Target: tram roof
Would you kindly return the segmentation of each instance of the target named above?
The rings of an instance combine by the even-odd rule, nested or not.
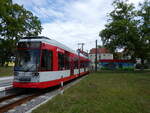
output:
[[[59,47],[65,50],[75,54],[79,54],[77,52],[73,50],[61,43],[53,39],[47,38],[49,37],[39,36],[34,36],[30,37],[25,37],[21,38],[19,42],[33,41],[40,41],[51,45]],[[80,56],[84,57],[88,58],[87,57],[81,54],[80,55]]]

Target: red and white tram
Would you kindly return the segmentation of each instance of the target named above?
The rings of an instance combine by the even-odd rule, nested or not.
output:
[[[65,82],[75,78],[89,73],[89,68],[88,68],[90,60],[85,56],[77,53],[72,50],[64,45],[54,40],[50,39],[46,37],[41,37],[37,36],[39,37],[25,37],[21,39],[18,43],[17,50],[15,67],[14,68],[14,76],[13,87],[24,88],[45,88],[57,85],[59,85],[62,81]]]

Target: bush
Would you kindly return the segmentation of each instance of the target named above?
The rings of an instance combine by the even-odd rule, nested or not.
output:
[[[149,65],[148,67],[148,64],[136,64],[135,68],[138,69],[148,69]]]

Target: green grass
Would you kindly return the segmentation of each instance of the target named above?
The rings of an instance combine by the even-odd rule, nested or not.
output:
[[[0,77],[8,76],[12,76],[13,74],[13,67],[0,67]]]
[[[118,73],[96,72],[98,73],[93,73],[91,74],[74,86],[65,91],[63,95],[59,95],[54,98],[45,104],[41,106],[37,109],[32,112],[35,113],[150,113],[150,72],[143,72],[138,73],[134,72],[124,72]]]

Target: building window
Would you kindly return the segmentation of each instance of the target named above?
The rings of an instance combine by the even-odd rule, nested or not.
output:
[[[48,50],[42,50],[42,54],[41,63],[41,70],[46,71],[48,71],[52,70],[52,60],[53,62],[52,58],[53,56],[52,51]]]

